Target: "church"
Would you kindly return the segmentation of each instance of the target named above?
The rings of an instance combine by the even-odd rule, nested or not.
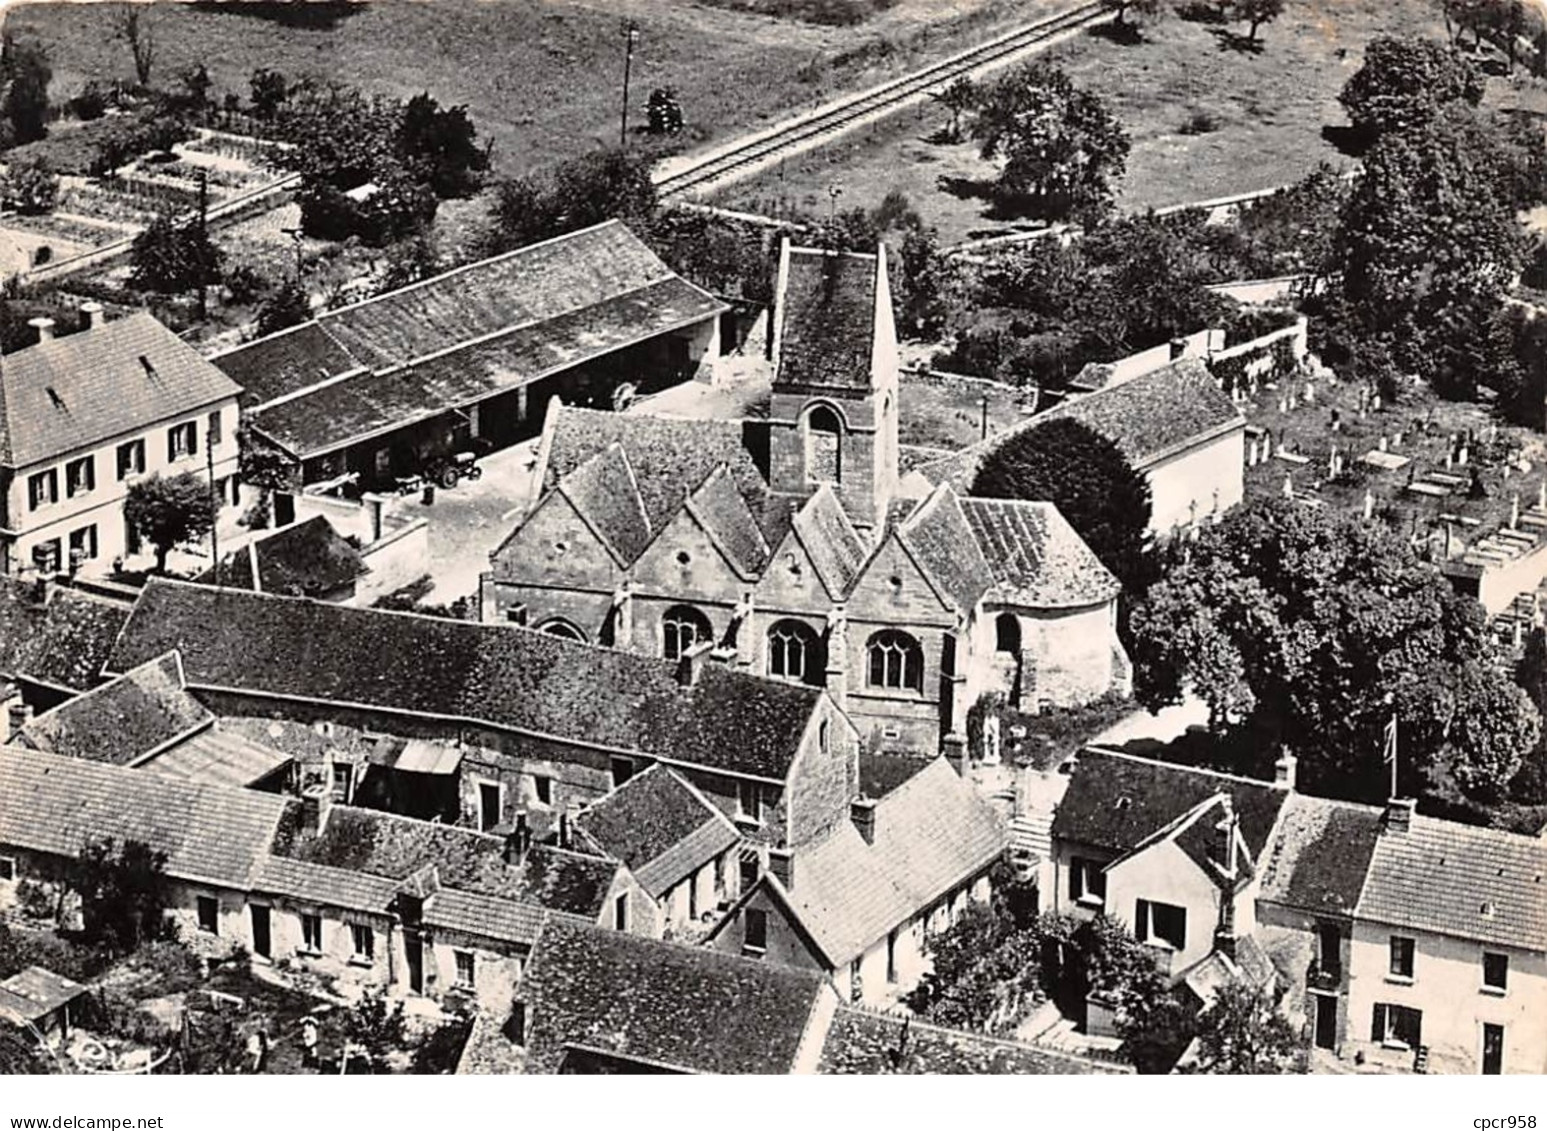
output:
[[[968,711],[981,695],[999,691],[1024,710],[1076,705],[1131,688],[1131,666],[1115,631],[1119,584],[1050,502],[973,499],[948,482],[910,493],[899,470],[899,363],[884,245],[873,255],[795,248],[785,243],[780,256],[770,339],[774,378],[767,420],[693,420],[595,411],[550,402],[538,453],[536,501],[492,556],[480,593],[483,620],[522,624],[571,638],[674,660],[701,651],[729,667],[826,688],[857,725],[870,751],[962,754]]]

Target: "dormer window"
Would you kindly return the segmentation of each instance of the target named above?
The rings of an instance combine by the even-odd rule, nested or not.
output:
[[[808,480],[819,483],[841,483],[841,444],[842,426],[837,414],[831,409],[824,406],[817,406],[810,411],[806,423],[806,464]]]

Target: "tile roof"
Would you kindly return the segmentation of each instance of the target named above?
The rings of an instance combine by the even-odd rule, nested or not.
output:
[[[243,388],[242,403],[246,406],[266,404],[300,390],[347,373],[363,370],[365,366],[320,322],[307,322],[212,357],[211,362]]]
[[[798,853],[793,862],[793,883],[788,889],[769,873],[762,881],[786,904],[821,951],[831,969],[840,969],[921,909],[898,883],[893,869],[863,839],[851,822],[844,821],[819,843]]]
[[[144,589],[112,655],[111,669],[122,670],[177,647],[189,685],[467,720],[724,771],[784,781],[823,691],[741,673],[710,663],[691,688],[678,681],[675,666],[650,657],[562,640],[549,634],[518,628],[347,607],[153,579]]]
[[[734,481],[726,465],[722,464],[714,469],[688,499],[685,505],[725,555],[733,568],[745,579],[755,578],[766,567],[771,551],[758,526],[756,519]]]
[[[1221,792],[1231,795],[1241,833],[1253,859],[1259,859],[1289,791],[1265,783],[1186,766],[1170,764],[1099,749],[1086,749],[1079,754],[1067,788],[1053,818],[1052,836],[1118,853],[1126,852]]]
[[[613,443],[577,467],[563,479],[557,488],[593,527],[622,565],[632,564],[649,545],[654,533],[626,452],[621,444]]]
[[[1358,918],[1539,952],[1547,951],[1547,840],[1414,815],[1407,832],[1384,831],[1376,840],[1366,881],[1355,911]]]
[[[131,612],[129,605],[55,584],[45,606],[36,600],[34,582],[0,578],[0,672],[71,690],[86,690],[102,682],[102,673],[116,637]]]
[[[527,1018],[526,1071],[546,1074],[558,1070],[568,1049],[580,1049],[653,1066],[698,1073],[785,1073],[794,1064],[824,980],[820,974],[616,932],[555,921],[543,928],[520,985]]]
[[[166,872],[173,877],[246,890],[277,829],[286,804],[283,798],[259,792],[191,783],[147,770],[130,769],[11,747],[0,748],[0,843],[75,858],[88,842],[99,839],[138,840],[167,855]]]
[[[781,314],[777,382],[838,390],[865,390],[871,386],[878,273],[882,268],[876,255],[786,247],[783,290],[777,299]]]
[[[824,482],[794,514],[791,524],[798,540],[810,559],[829,596],[834,600],[843,600],[860,573],[868,554],[866,545],[829,485]]]
[[[1103,1064],[1069,1054],[1053,1052],[976,1033],[950,1029],[922,1022],[910,1016],[878,1013],[841,1005],[829,1025],[817,1072],[841,1075],[961,1075],[1124,1074],[1127,1070],[1116,1064]]]
[[[1167,452],[1232,426],[1244,426],[1244,418],[1201,361],[1188,357],[1084,395],[1071,398],[1042,413],[999,432],[948,457],[919,465],[918,470],[933,483],[950,482],[960,490],[970,490],[988,456],[1013,438],[1055,419],[1076,419],[1112,441],[1135,468],[1141,469]]]
[[[168,653],[67,701],[32,720],[20,734],[25,744],[55,754],[127,766],[212,723],[212,714],[185,690],[177,654]]]
[[[0,1018],[9,1013],[26,1022],[34,1022],[86,992],[86,987],[68,978],[40,966],[32,965],[0,982]]]
[[[1032,607],[1051,608],[1087,605],[1111,600],[1120,593],[1121,585],[1051,502],[961,498],[960,505],[995,582],[987,594],[989,600]]]
[[[1229,984],[1240,984],[1259,989],[1272,987],[1278,978],[1275,967],[1252,935],[1246,935],[1235,940],[1236,954],[1233,958],[1216,949],[1182,973],[1181,979],[1205,1007],[1211,1005],[1220,989]]]
[[[199,783],[244,787],[251,787],[290,763],[291,756],[252,739],[218,721],[214,726],[160,754],[148,765],[158,772],[188,779]]]
[[[319,516],[281,528],[244,546],[223,560],[219,576],[220,585],[285,595],[321,597],[345,587],[369,571],[356,547],[337,533],[327,518]],[[213,570],[207,570],[196,579],[202,584],[214,584],[217,579]],[[258,584],[254,585],[253,564],[256,557]]]
[[[948,486],[940,486],[920,503],[897,530],[897,535],[943,597],[962,613],[971,611],[993,584],[994,580],[955,494]]]
[[[870,754],[862,751],[859,755],[860,792],[862,796],[874,799],[882,797],[904,783],[931,763],[911,755]]]
[[[1000,815],[942,756],[876,802],[873,853],[884,861],[898,886],[908,895],[916,908],[922,908],[952,888],[981,872],[1002,854],[1007,844],[1007,833]]]
[[[238,395],[239,386],[148,313],[138,312],[121,319],[11,353],[0,359],[0,465],[21,468],[58,457]]]
[[[1286,801],[1279,824],[1261,868],[1260,899],[1318,914],[1351,915],[1357,905],[1380,830],[1382,810],[1376,807],[1295,794]]]
[[[578,826],[605,853],[623,862],[649,894],[656,899],[741,839],[733,824],[695,789],[668,768],[656,764],[590,806],[579,817]]]

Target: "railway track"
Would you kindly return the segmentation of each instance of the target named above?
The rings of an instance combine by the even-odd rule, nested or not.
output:
[[[1065,33],[1111,16],[1100,2],[1089,2],[1028,25],[979,46],[835,104],[656,180],[657,193],[662,199],[705,192],[755,172],[767,162],[825,141],[870,118],[895,109],[921,94]]]

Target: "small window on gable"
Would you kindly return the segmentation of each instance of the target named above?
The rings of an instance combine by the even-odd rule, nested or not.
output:
[[[748,907],[743,910],[744,935],[743,952],[759,956],[767,951],[767,914],[764,910]]]
[[[533,775],[533,780],[535,800],[541,805],[552,805],[552,777],[541,775]]]
[[[614,756],[611,760],[611,775],[613,788],[616,789],[627,783],[633,777],[635,770],[635,764],[632,758],[620,756]]]
[[[738,782],[737,815],[739,819],[752,823],[761,824],[763,819],[763,807],[761,791],[757,782],[743,780]]]
[[[614,928],[621,932],[626,932],[629,928],[628,897],[625,893],[617,896],[614,902]]]

